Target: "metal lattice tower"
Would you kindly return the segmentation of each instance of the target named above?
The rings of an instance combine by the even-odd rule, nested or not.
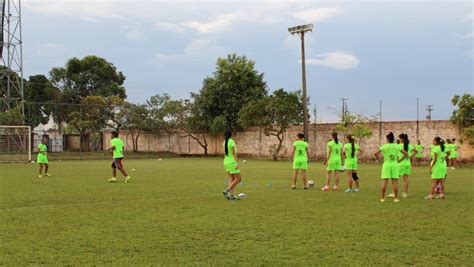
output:
[[[0,47],[1,66],[0,67],[0,93],[1,91],[0,99],[3,99],[2,111],[7,111],[14,108],[20,108],[22,113],[24,113],[23,100],[24,100],[23,77],[22,37],[21,16],[21,0],[0,0],[0,6],[2,14],[1,20]]]

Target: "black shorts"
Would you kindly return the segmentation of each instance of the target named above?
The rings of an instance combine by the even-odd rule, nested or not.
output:
[[[111,166],[111,167],[115,169],[116,168],[117,168],[121,169],[122,167],[122,159],[124,158],[114,158],[112,163]]]

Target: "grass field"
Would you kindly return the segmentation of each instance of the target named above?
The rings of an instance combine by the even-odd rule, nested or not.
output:
[[[124,162],[134,179],[130,184],[106,182],[110,175],[110,160],[50,162],[52,177],[37,178],[36,164],[0,164],[0,220],[0,264],[13,266],[31,264],[68,265],[117,265],[161,264],[166,265],[370,265],[437,265],[472,266],[474,262],[473,167],[450,171],[447,186],[447,199],[429,201],[422,199],[427,194],[430,182],[426,167],[415,169],[412,177],[410,196],[399,203],[379,203],[380,165],[362,165],[360,171],[362,192],[358,193],[324,192],[319,191],[324,175],[323,166],[319,163],[310,164],[310,178],[316,181],[316,189],[305,191],[288,189],[292,166],[287,162],[275,162],[251,159],[241,167],[245,183],[237,191],[246,193],[249,198],[239,201],[227,201],[222,195],[225,179],[220,158],[175,158],[162,160],[128,160]]]

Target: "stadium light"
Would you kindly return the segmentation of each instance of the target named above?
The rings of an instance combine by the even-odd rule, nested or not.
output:
[[[304,125],[304,136],[305,141],[308,141],[308,113],[307,100],[306,79],[305,58],[305,54],[304,37],[306,32],[311,32],[313,28],[313,24],[304,24],[306,25],[301,25],[289,28],[288,27],[288,32],[293,35],[297,33],[300,37],[301,41],[301,54],[302,60],[301,58],[302,70],[302,89],[303,99]]]

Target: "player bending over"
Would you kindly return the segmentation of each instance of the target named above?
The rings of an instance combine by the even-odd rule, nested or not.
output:
[[[108,150],[113,152],[113,161],[111,165],[112,169],[113,177],[108,180],[110,182],[117,182],[117,178],[116,180],[117,168],[122,174],[125,178],[125,183],[128,183],[132,179],[126,172],[123,166],[122,161],[124,156],[123,155],[124,145],[123,141],[119,138],[118,139],[119,133],[115,131],[113,133],[112,131],[111,148]]]
[[[47,151],[48,149],[46,145],[47,141],[47,139],[43,138],[41,142],[38,146],[38,153],[37,162],[39,165],[39,173],[38,177],[41,178],[42,176],[42,172],[44,166],[45,172],[44,176],[50,176],[49,172],[48,174],[49,164],[47,155]]]
[[[242,179],[240,173],[240,171],[237,159],[237,148],[235,142],[232,138],[232,130],[227,130],[224,134],[225,140],[223,145],[225,154],[224,161],[224,168],[227,173],[229,177],[228,187],[223,191],[224,196],[229,200],[237,200],[233,193],[234,188],[240,183]]]
[[[296,184],[298,173],[300,170],[301,172],[304,189],[308,189],[307,182],[307,178],[306,174],[308,167],[308,158],[309,152],[308,147],[308,143],[304,141],[304,133],[298,133],[297,136],[298,140],[293,143],[293,150],[292,154],[293,160],[293,169],[294,171],[292,179],[292,189],[296,189]]]

